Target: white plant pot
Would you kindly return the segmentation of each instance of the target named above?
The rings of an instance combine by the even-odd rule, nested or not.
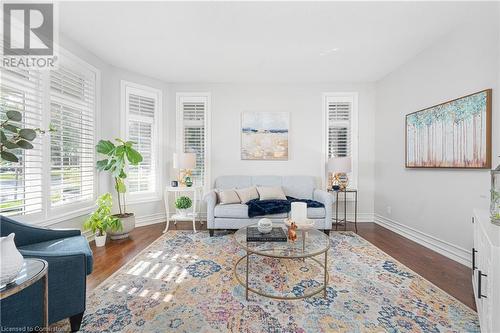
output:
[[[179,216],[184,218],[187,217],[187,209],[177,209]]]
[[[0,285],[8,284],[14,280],[17,276],[23,267],[24,259],[20,252],[16,248],[14,241],[15,234],[11,232],[8,236],[0,238]]]
[[[124,239],[129,237],[129,233],[135,228],[135,217],[133,213],[129,213],[127,216],[123,217],[119,216],[119,214],[112,215],[118,218],[122,221],[123,229],[119,231],[107,231],[107,232],[110,236],[111,239],[114,240]]]
[[[95,243],[97,247],[101,247],[105,246],[107,235],[105,232],[102,236],[95,235]]]

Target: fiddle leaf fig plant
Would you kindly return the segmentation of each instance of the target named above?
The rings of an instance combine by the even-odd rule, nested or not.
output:
[[[36,139],[37,133],[43,134],[46,132],[38,128],[34,129],[26,128],[21,128],[19,124],[22,122],[22,113],[16,110],[9,110],[5,112],[5,117],[0,123],[0,159],[4,161],[16,163],[20,161],[13,150],[20,149],[28,150],[34,148],[32,141]],[[55,131],[52,126],[48,129],[51,132]]]
[[[110,172],[115,182],[115,189],[117,193],[120,217],[125,217],[130,214],[126,214],[125,195],[127,191],[125,180],[127,176],[126,171],[127,163],[131,165],[138,165],[143,159],[142,155],[132,147],[136,143],[132,141],[127,141],[117,138],[117,145],[108,140],[100,140],[96,146],[97,152],[107,156],[107,158],[98,161],[96,166],[99,171],[105,171]]]

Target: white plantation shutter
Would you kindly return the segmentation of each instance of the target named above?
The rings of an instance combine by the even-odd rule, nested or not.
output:
[[[157,106],[157,101],[154,97],[142,96],[138,93],[127,93],[128,113],[128,140],[135,142],[134,148],[141,153],[143,160],[138,166],[130,166],[128,172],[128,188],[131,193],[146,192],[155,192],[156,183],[155,178],[154,147],[154,134],[155,117]]]
[[[357,187],[357,147],[358,143],[357,134],[357,93],[325,93],[324,96],[325,119],[326,125],[324,129],[325,133],[325,162],[332,157],[351,157],[352,163],[352,171],[349,175],[349,186],[353,187]]]
[[[210,151],[209,147],[210,137],[210,93],[204,92],[199,92],[195,93],[177,93],[177,151],[196,154],[196,166],[193,170],[193,181],[195,185],[206,187],[209,185],[209,159]]]
[[[50,72],[50,109],[51,123],[55,130],[50,136],[51,165],[50,170],[50,202],[52,206],[56,206],[68,203],[93,200],[95,184],[94,182],[95,156],[94,152],[95,112],[96,77],[91,73],[81,73],[75,70],[60,65],[59,69]]]
[[[184,135],[183,140],[184,152],[192,152],[196,153],[196,167],[192,172],[193,176],[193,180],[196,184],[203,185],[203,181],[205,172],[205,165],[204,161],[205,153],[205,114],[206,106],[204,102],[185,102],[182,104],[183,116],[183,127]]]
[[[335,157],[347,157],[351,156],[351,137],[352,135],[351,131],[352,103],[344,101],[334,101],[330,100],[327,105],[328,133],[327,137],[328,141],[328,158]]]
[[[18,157],[19,163],[14,163],[2,161],[0,165],[0,215],[22,215],[41,212],[43,206],[42,199],[43,195],[42,182],[43,167],[41,138],[38,134],[36,139],[32,142],[34,149],[28,150],[19,149],[12,152]],[[21,123],[8,122],[21,128],[42,128],[42,102],[43,86],[40,71],[20,70],[9,70],[2,68],[0,72],[0,121],[5,121],[7,110],[16,110],[22,113],[23,118]]]

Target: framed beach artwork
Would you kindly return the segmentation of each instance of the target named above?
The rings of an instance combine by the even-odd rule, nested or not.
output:
[[[491,169],[491,124],[492,90],[488,89],[415,112],[406,116],[406,168],[458,168]]]
[[[241,160],[288,160],[288,144],[289,116],[289,112],[243,112],[241,117]]]

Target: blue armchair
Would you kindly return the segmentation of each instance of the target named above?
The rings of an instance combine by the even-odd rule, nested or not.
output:
[[[85,237],[81,235],[80,230],[56,230],[36,227],[20,223],[0,215],[0,233],[2,237],[6,236],[11,233],[15,233],[15,242],[18,249],[25,258],[40,258],[45,260],[49,263],[48,272],[48,314],[49,324],[66,318],[70,319],[71,329],[74,333],[79,330],[85,308],[86,290],[86,276],[92,272],[93,261],[92,252]],[[42,323],[41,310],[41,303],[38,311],[33,310],[41,296],[37,298],[36,295],[41,293],[42,285],[36,284],[22,292],[11,296],[1,301],[1,327],[40,327]]]

